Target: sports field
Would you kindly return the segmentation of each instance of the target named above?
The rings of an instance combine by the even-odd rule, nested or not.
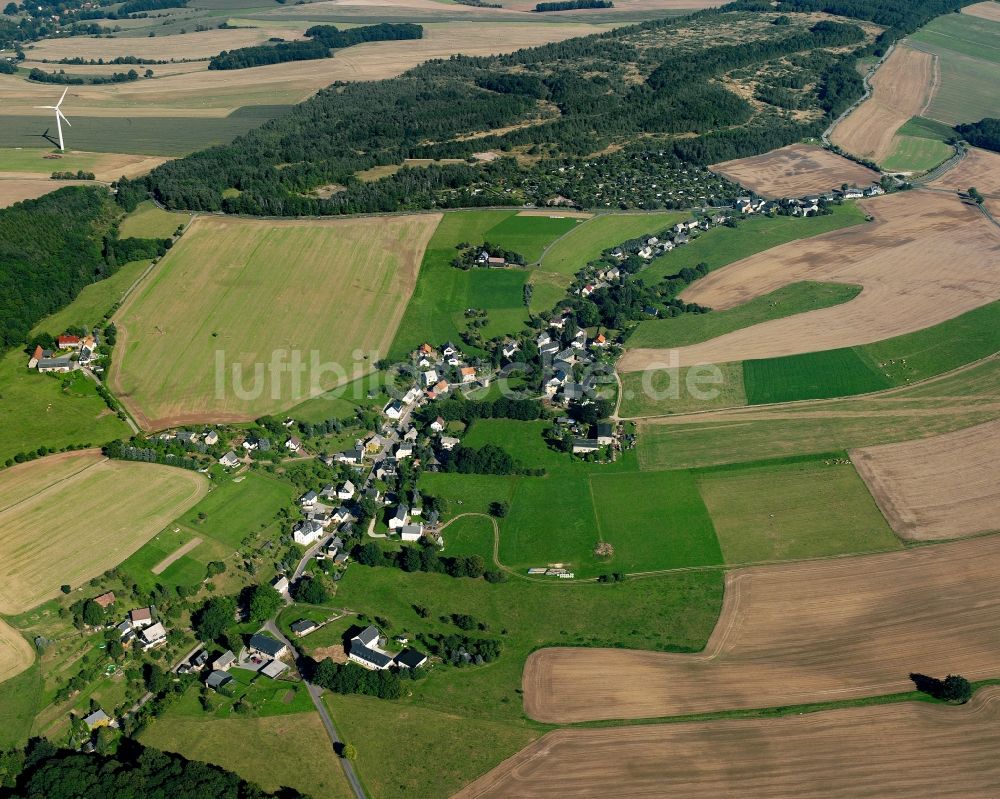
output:
[[[607,649],[553,648],[539,650],[529,657],[523,680],[525,712],[534,719],[554,724],[604,719],[651,718],[714,711],[768,707],[884,695],[913,689],[908,674],[942,675],[959,673],[971,680],[997,676],[996,652],[1000,637],[994,621],[1000,606],[1000,584],[994,579],[1000,563],[1000,536],[882,554],[728,571],[724,607],[707,649],[695,656]]]
[[[953,538],[1000,529],[996,512],[1000,498],[1000,482],[997,471],[1000,460],[1000,422],[992,422],[947,434],[918,440],[853,450],[851,456],[883,512],[899,535],[908,540],[929,540]]]
[[[199,218],[118,313],[119,343],[110,384],[144,427],[151,429],[205,420],[245,420],[290,407],[367,371],[385,354],[416,280],[422,251],[441,216],[427,215],[302,222]],[[305,370],[285,369],[297,357]]]
[[[712,171],[749,188],[761,196],[769,198],[790,197],[799,197],[809,193],[827,192],[839,187],[844,183],[866,186],[878,181],[878,173],[816,145],[794,144],[760,155],[711,165]]]
[[[914,701],[870,707],[849,708],[770,719],[718,720],[666,725],[648,725],[614,728],[555,730],[455,795],[455,799],[482,799],[515,796],[528,799],[565,795],[683,796],[692,799],[716,799],[721,796],[738,796],[750,799],[852,799],[877,796],[886,799],[909,799],[916,796],[933,796],[937,799],[964,799],[990,796],[1000,779],[1000,771],[994,754],[1000,741],[1000,689],[992,686],[980,689],[969,704],[960,708]]]
[[[871,80],[873,91],[871,96],[835,127],[831,135],[832,142],[849,153],[881,164],[897,151],[897,131],[911,118],[923,114],[929,102],[935,85],[935,61],[933,55],[901,45],[896,47]]]
[[[3,613],[21,613],[57,593],[61,584],[75,585],[121,563],[173,517],[195,503],[207,490],[207,481],[197,473],[159,465],[106,460],[97,451],[82,451],[43,458],[0,472],[0,608]],[[127,496],[128,502],[114,501]]]
[[[910,191],[868,201],[863,205],[877,221],[787,245],[741,260],[698,281],[682,294],[684,299],[724,311],[788,284],[806,279],[860,284],[865,288],[855,300],[835,306],[766,322],[678,350],[680,365],[770,358],[878,342],[942,323],[1000,298],[1000,276],[982,269],[983,259],[1000,253],[1000,233],[979,211],[962,203],[957,197],[938,192]],[[663,360],[656,350],[630,350],[619,363],[619,371],[641,370],[649,359]]]
[[[843,456],[831,455],[819,458],[767,463],[753,466],[712,469],[697,473],[697,486],[711,516],[727,564],[737,564],[798,559],[898,549],[901,545],[886,522],[854,467]]]

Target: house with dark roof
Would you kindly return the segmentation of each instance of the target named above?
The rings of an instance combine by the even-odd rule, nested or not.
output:
[[[394,660],[397,665],[403,668],[416,669],[424,665],[427,661],[427,656],[423,653],[414,649],[406,648],[396,656]]]
[[[383,670],[389,668],[394,662],[392,658],[381,649],[381,634],[377,628],[369,626],[353,637],[348,643],[348,658],[371,670]]]
[[[293,633],[300,637],[304,636],[316,629],[318,626],[313,620],[303,619],[292,624],[290,627]]]
[[[251,638],[248,645],[248,649],[253,653],[264,655],[271,658],[279,658],[287,652],[287,647],[279,641],[263,633],[255,633]]]
[[[233,677],[224,671],[217,670],[213,670],[206,679],[206,686],[215,690],[217,690],[224,686],[233,680]]]

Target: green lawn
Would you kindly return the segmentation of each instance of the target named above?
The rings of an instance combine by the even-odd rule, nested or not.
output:
[[[180,519],[201,537],[209,536],[230,549],[238,549],[243,540],[269,524],[280,509],[291,504],[296,497],[296,491],[291,485],[256,472],[248,472],[241,482],[227,481],[218,486]]]
[[[0,171],[21,172],[30,172],[48,175],[55,171],[93,171],[102,158],[99,154],[90,152],[64,152],[59,159],[50,159],[44,157],[56,151],[54,147],[0,147]]]
[[[481,447],[486,444],[491,444],[504,448],[528,468],[544,468],[550,471],[563,471],[570,469],[579,468],[580,464],[567,453],[559,452],[549,448],[544,439],[544,431],[552,424],[547,421],[524,422],[505,419],[480,419],[472,422],[463,439],[463,444],[472,447]]]
[[[531,651],[545,645],[616,646],[661,650],[692,651],[702,649],[715,623],[722,599],[722,574],[717,572],[679,574],[609,585],[573,584],[569,581],[535,582],[513,579],[501,584],[422,573],[405,574],[396,569],[353,566],[338,585],[337,602],[370,616],[378,615],[390,621],[389,632],[454,632],[457,628],[438,619],[445,614],[468,612],[490,628],[481,635],[499,638],[503,648],[499,659],[483,666],[459,668],[435,664],[426,679],[406,685],[413,693],[400,701],[384,702],[372,709],[373,717],[360,711],[370,704],[362,699],[330,697],[334,720],[349,741],[358,748],[361,777],[378,797],[388,788],[418,796],[444,796],[513,754],[545,728],[524,717],[520,690],[523,665]],[[427,606],[430,618],[420,619],[412,605]],[[437,742],[432,757],[422,757],[426,746]],[[478,741],[473,747],[452,745],[457,740]],[[395,757],[380,756],[394,746]],[[480,747],[478,734],[491,744]]]
[[[29,737],[35,715],[42,706],[42,681],[40,667],[36,661],[29,669],[10,679],[0,683],[0,750],[24,745]]]
[[[296,420],[313,423],[323,422],[331,418],[343,419],[353,416],[357,408],[381,408],[391,399],[385,389],[385,372],[372,372],[331,391],[307,400],[289,411],[289,415]]]
[[[141,202],[137,208],[126,216],[120,226],[120,237],[125,238],[131,237],[144,238],[167,238],[174,234],[178,227],[186,224],[192,216],[186,213],[167,211],[159,208],[151,201]]]
[[[861,293],[862,286],[847,284],[804,281],[786,285],[776,291],[757,297],[742,305],[730,309],[702,314],[685,314],[677,317],[644,321],[639,324],[627,342],[629,348],[665,348],[686,346],[706,341],[733,331],[768,321],[846,303]]]
[[[619,413],[623,418],[633,418],[705,411],[747,405],[743,376],[743,362],[703,366],[653,369],[637,372],[628,372],[620,375],[623,390]]]
[[[954,153],[954,148],[944,143],[933,139],[911,136],[898,136],[892,154],[880,164],[884,170],[896,172],[924,172],[932,169],[951,157]]]
[[[492,560],[494,536],[492,524],[489,519],[479,516],[472,516],[455,520],[445,531],[445,547],[444,554],[448,556],[477,554],[483,557],[489,564]]]
[[[902,548],[853,466],[842,456],[821,459],[706,470],[697,474],[697,484],[710,514],[727,563],[733,565],[752,562],[787,560],[889,550]]]
[[[203,540],[190,551],[176,560],[159,574],[153,574],[152,569],[197,536],[188,528],[171,524],[132,555],[121,566],[122,571],[145,590],[150,590],[159,584],[171,587],[180,585],[193,587],[205,580],[207,563],[214,561],[226,561],[233,555],[234,549],[205,536],[199,536]]]
[[[479,244],[485,241],[519,252],[530,260],[537,258],[549,243],[577,224],[577,220],[517,215],[517,211],[447,211],[427,246],[417,282],[390,350],[390,358],[401,358],[425,341],[435,345],[450,341],[458,342],[466,326],[465,311],[469,308],[481,308],[488,312],[489,323],[482,330],[483,339],[519,332],[528,318],[528,310],[524,304],[524,286],[531,272],[526,269],[457,269],[450,264],[459,253],[458,243]]]
[[[657,233],[679,221],[689,219],[689,214],[685,212],[660,212],[644,214],[603,214],[589,219],[549,248],[539,266],[542,271],[571,276],[590,261],[599,257],[604,250],[641,235]]]
[[[722,555],[713,525],[691,473],[684,471],[610,475],[591,474],[590,487],[597,516],[600,539],[614,546],[614,555],[606,561],[608,570],[631,572],[722,564]]]
[[[0,356],[0,464],[19,452],[33,451],[42,446],[57,449],[70,445],[98,445],[130,435],[129,428],[108,410],[102,399],[97,395],[94,384],[80,372],[69,377],[71,387],[63,389],[63,376],[39,374],[26,368],[27,358],[19,349]]]
[[[759,252],[796,240],[817,235],[864,222],[864,214],[854,202],[848,202],[832,208],[834,213],[802,219],[788,216],[753,216],[739,220],[737,229],[721,226],[706,232],[690,243],[660,257],[639,273],[640,279],[649,284],[654,284],[686,267],[694,267],[704,261],[711,271]]]
[[[847,396],[872,392],[891,387],[893,383],[865,357],[862,348],[843,348],[799,355],[743,361],[743,376],[748,405],[752,405]]]
[[[532,271],[528,282],[532,289],[532,294],[529,306],[529,310],[534,314],[541,314],[551,311],[553,307],[565,299],[569,285],[572,281],[570,276],[566,274],[547,272],[536,269]]]
[[[57,336],[73,325],[91,328],[101,322],[104,317],[123,296],[149,265],[149,261],[136,261],[125,264],[109,277],[84,287],[80,293],[69,305],[40,321],[32,331],[33,335],[42,332]]]

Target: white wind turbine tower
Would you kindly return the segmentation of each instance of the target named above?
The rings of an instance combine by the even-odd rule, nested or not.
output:
[[[54,110],[55,111],[60,151],[65,151],[63,135],[61,126],[61,122],[65,121],[67,125],[72,126],[61,110],[61,105],[68,91],[68,85],[64,91],[58,103],[53,106],[38,106],[37,108]]]

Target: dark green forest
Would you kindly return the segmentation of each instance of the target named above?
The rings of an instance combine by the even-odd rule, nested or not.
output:
[[[276,794],[269,793],[237,776],[214,765],[188,760],[180,755],[145,747],[131,739],[123,739],[116,755],[88,754],[58,748],[44,739],[33,739],[26,749],[0,753],[0,796],[4,799],[151,799],[269,799],[279,796],[283,799],[309,799],[294,789],[283,788]]]
[[[974,146],[1000,152],[1000,119],[994,118],[984,118],[978,122],[958,125],[955,129],[964,139]]]
[[[543,155],[538,171],[545,171],[551,159],[582,158],[612,144],[656,149],[684,162],[701,164],[763,152],[817,133],[828,119],[847,107],[863,90],[854,55],[839,48],[863,50],[871,44],[857,25],[793,16],[794,24],[772,25],[773,14],[711,11],[691,15],[683,21],[660,20],[496,57],[457,57],[429,62],[393,79],[361,84],[336,83],[287,115],[225,145],[159,167],[146,181],[151,192],[167,207],[263,215],[323,215],[417,208],[509,204],[542,199],[506,189],[521,182],[531,171],[504,157],[487,166],[470,163],[405,170],[374,183],[361,183],[354,173],[379,165],[398,164],[406,158],[465,159],[482,150]],[[763,72],[791,84],[816,88],[797,90],[796,104],[812,111],[811,119],[798,121],[784,108],[769,105],[763,113],[714,79],[740,72]],[[679,25],[717,32],[722,21],[734,25],[728,42],[717,44],[718,36],[670,38]],[[335,182],[348,188],[324,200],[308,194],[312,189]],[[227,189],[237,189],[238,196],[222,198]],[[644,76],[638,83],[628,75],[631,70]],[[501,135],[489,131],[521,125]],[[488,133],[471,140],[466,135]]]

